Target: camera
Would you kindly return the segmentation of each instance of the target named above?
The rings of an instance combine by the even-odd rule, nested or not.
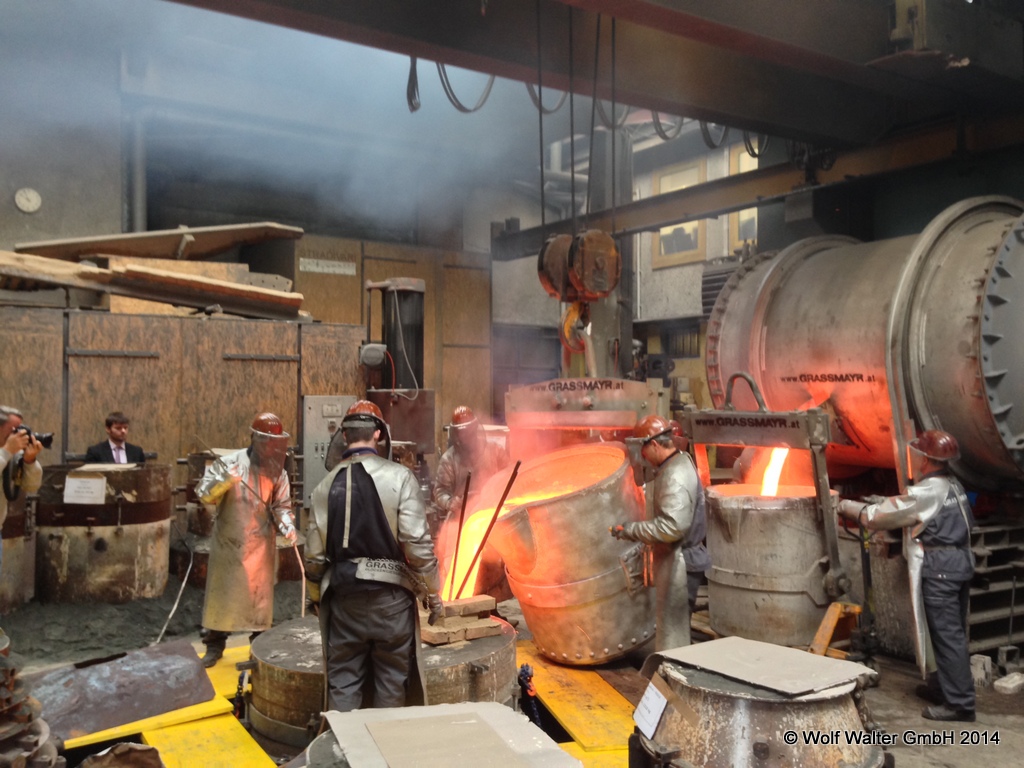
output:
[[[34,434],[35,439],[46,449],[51,449],[54,437],[54,433],[37,433]],[[19,427],[18,431],[24,431],[31,439],[33,436],[33,431],[28,426],[23,424]]]

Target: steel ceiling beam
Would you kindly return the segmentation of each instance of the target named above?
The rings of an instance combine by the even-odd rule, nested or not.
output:
[[[757,206],[780,202],[796,191],[819,189],[948,160],[952,157],[985,153],[1020,145],[1024,130],[1024,117],[1013,117],[994,120],[984,120],[968,126],[946,125],[933,127],[870,147],[839,153],[830,169],[814,171],[810,180],[805,172],[786,163],[731,176],[622,205],[615,210],[598,211],[578,219],[579,229],[593,228],[624,236],[696,220],[715,217]],[[557,234],[573,234],[573,221],[568,219],[514,232],[503,232],[492,238],[491,256],[496,262],[536,256],[546,239]]]
[[[891,129],[893,122],[934,116],[938,109],[924,98],[893,85],[893,79],[825,53],[777,41],[673,7],[673,3],[579,0],[573,2],[572,91],[584,95],[594,94],[623,103],[825,145],[846,146],[871,143]],[[537,82],[539,29],[544,88],[569,89],[569,5],[555,0],[541,0],[538,4],[505,0],[450,0],[443,4],[409,0],[177,0],[173,1],[527,82]],[[867,13],[857,27],[865,48],[880,44],[868,33],[879,26],[875,16]],[[595,79],[594,54],[599,13],[607,14],[602,18],[600,58]],[[616,14],[615,77],[611,74],[611,13]]]

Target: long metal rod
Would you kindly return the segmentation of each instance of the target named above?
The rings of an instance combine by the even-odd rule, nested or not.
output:
[[[472,471],[468,471],[464,488],[456,538],[456,543],[452,566],[452,587],[454,587],[454,581],[457,570],[457,560],[460,546],[466,508],[467,506],[468,496],[472,474]]]
[[[489,536],[500,514],[503,505],[517,476],[521,461],[517,461],[497,507],[476,551],[465,576],[455,597],[459,600],[473,570],[485,547]]]

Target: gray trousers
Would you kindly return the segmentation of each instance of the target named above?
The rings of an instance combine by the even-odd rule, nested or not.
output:
[[[953,709],[974,711],[975,707],[975,690],[970,665],[967,632],[968,599],[970,585],[969,581],[954,581],[943,579],[923,578],[921,582],[925,614],[936,663],[939,686],[947,704]]]
[[[326,666],[329,708],[344,712],[363,707],[364,685],[372,691],[372,707],[404,707],[407,681],[414,661],[415,607],[414,598],[402,588],[385,585],[371,590],[346,593],[342,590],[331,589]]]

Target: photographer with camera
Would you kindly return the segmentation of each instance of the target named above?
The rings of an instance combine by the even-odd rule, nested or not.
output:
[[[43,473],[40,465],[35,459],[44,446],[31,432],[28,428],[22,426],[22,414],[16,409],[6,406],[0,406],[0,465],[3,481],[3,493],[0,499],[0,527],[6,518],[8,510],[8,502],[16,499],[20,492],[33,493],[40,488]]]

